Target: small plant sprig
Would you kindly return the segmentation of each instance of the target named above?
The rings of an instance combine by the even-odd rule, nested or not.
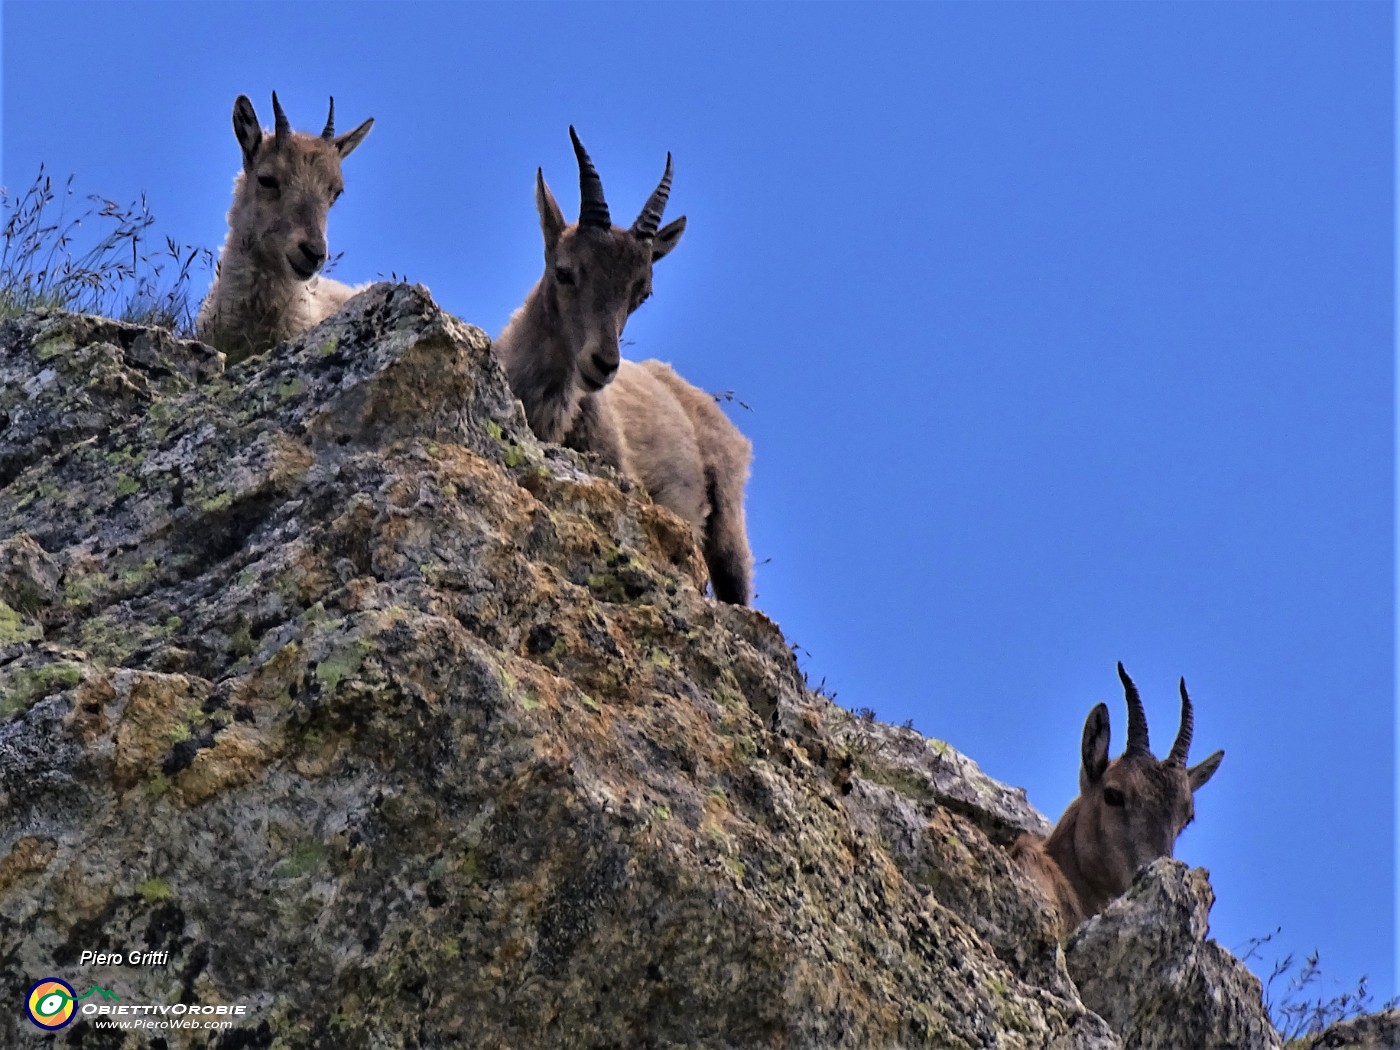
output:
[[[710,392],[710,395],[717,404],[730,403],[734,403],[748,411],[752,411],[751,406],[747,402],[737,397],[735,390],[725,390],[727,391]]]
[[[0,320],[33,308],[54,308],[109,316],[121,320],[166,327],[183,336],[193,336],[195,313],[213,265],[213,253],[207,249],[178,243],[167,235],[162,246],[152,247],[154,219],[145,196],[126,206],[92,193],[81,199],[87,204],[75,215],[74,176],[57,185],[41,163],[36,180],[19,195],[0,187]]]
[[[1286,1041],[1319,1033],[1334,1024],[1372,1011],[1374,1004],[1366,976],[1361,976],[1354,987],[1328,997],[1317,986],[1322,980],[1320,953],[1315,950],[1300,961],[1292,952],[1275,961],[1264,985],[1264,1005],[1275,1027]],[[1239,956],[1242,962],[1263,961],[1263,950],[1281,931],[1281,927],[1265,935],[1249,938]],[[1386,1010],[1393,1008],[1398,1000],[1392,999],[1380,1008]]]

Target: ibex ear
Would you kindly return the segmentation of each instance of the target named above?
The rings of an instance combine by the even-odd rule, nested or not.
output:
[[[235,101],[232,117],[235,134],[242,150],[245,169],[251,170],[252,163],[256,153],[262,142],[263,133],[252,103],[246,95],[240,95]]]
[[[1085,723],[1081,746],[1080,788],[1082,793],[1100,781],[1109,763],[1108,753],[1110,738],[1109,713],[1106,705],[1101,703],[1092,709]]]
[[[673,250],[679,242],[686,226],[686,218],[682,216],[663,227],[658,231],[653,240],[652,260],[653,264],[663,258]]]
[[[374,118],[371,117],[351,131],[339,136],[333,140],[336,149],[342,159],[348,156],[365,138],[373,126]]]
[[[1218,750],[1200,763],[1188,770],[1188,775],[1191,788],[1193,792],[1197,790],[1210,780],[1222,762],[1224,754],[1223,750]]]
[[[536,201],[546,248],[551,251],[564,231],[566,223],[559,205],[543,179],[542,169],[537,169]]]

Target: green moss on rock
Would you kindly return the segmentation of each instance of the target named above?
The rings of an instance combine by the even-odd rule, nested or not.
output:
[[[43,636],[43,630],[39,625],[29,620],[0,600],[0,646],[36,640]]]
[[[76,686],[82,679],[82,667],[76,663],[62,661],[33,668],[23,668],[11,674],[7,681],[0,679],[0,718],[6,719],[26,709],[34,703],[52,694]]]

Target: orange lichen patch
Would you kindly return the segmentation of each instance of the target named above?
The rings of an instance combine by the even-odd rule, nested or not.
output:
[[[620,489],[598,478],[581,474],[566,474],[544,469],[525,473],[517,479],[519,486],[550,507],[560,512],[585,515],[605,507],[611,510],[608,520],[615,521],[627,498]]]
[[[342,753],[345,743],[344,739],[338,735],[331,735],[309,742],[302,742],[301,751],[293,756],[291,764],[293,769],[301,776],[311,780],[318,779],[327,775],[335,768],[335,763]]]
[[[25,878],[45,870],[56,854],[59,846],[54,839],[37,836],[25,836],[16,841],[8,854],[0,859],[0,895],[7,892]]]
[[[708,572],[692,529],[682,518],[648,499],[639,489],[629,485],[624,489],[601,478],[561,475],[537,470],[519,478],[519,484],[552,511],[558,534],[558,553],[551,552],[551,559],[557,564],[577,565],[580,558],[610,557],[614,553],[598,542],[603,536],[611,540],[614,546],[630,552],[636,559],[656,567],[669,566],[700,590],[708,579]]]
[[[336,596],[336,606],[346,612],[367,612],[375,610],[381,606],[379,598],[382,589],[374,578],[364,576],[360,576],[346,582],[343,588]]]
[[[268,558],[249,566],[244,572],[252,574],[245,577],[248,584],[258,590],[275,589],[294,609],[305,609],[324,599],[332,591],[339,581],[331,566],[326,562],[325,551],[303,541],[297,541],[276,549]]]
[[[207,693],[207,684],[183,676],[120,670],[114,677],[117,704],[124,703],[113,741],[115,764],[112,780],[118,791],[124,791],[159,772],[163,760],[175,744],[189,736],[191,720],[198,715],[200,704]]]
[[[676,567],[700,591],[710,576],[692,529],[684,520],[660,505],[647,503],[638,508],[635,518],[641,529],[641,538],[647,542],[643,546],[648,556]]]
[[[263,485],[268,487],[283,488],[303,477],[315,461],[313,454],[306,445],[285,433],[276,433],[271,437],[268,447],[268,454],[263,467]]]
[[[80,853],[65,852],[65,856],[72,858],[53,881],[51,904],[54,913],[70,924],[87,919],[92,919],[103,913],[112,900],[113,890],[110,879],[114,876],[97,868],[101,861],[91,860]]]
[[[280,711],[294,688],[300,688],[305,675],[307,661],[299,644],[292,642],[278,648],[263,662],[255,667],[246,675],[231,682],[228,692],[228,703],[248,706],[255,713]]]
[[[111,728],[106,708],[115,699],[116,694],[111,678],[111,672],[97,672],[89,669],[83,682],[75,689],[73,706],[65,722],[68,731],[85,746],[91,747],[98,738],[110,732]]]
[[[254,727],[236,723],[224,729],[217,736],[213,747],[199,751],[189,768],[180,773],[173,783],[173,793],[186,805],[197,805],[221,791],[248,783],[257,778],[276,755],[272,744]]]
[[[499,466],[460,445],[446,444],[436,447],[432,456],[433,475],[439,487],[465,503],[479,507],[488,513],[493,521],[504,524],[528,518],[532,503],[528,493],[502,473]]]

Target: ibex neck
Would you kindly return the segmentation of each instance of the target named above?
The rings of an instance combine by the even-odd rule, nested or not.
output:
[[[287,275],[275,274],[249,250],[245,237],[231,227],[219,258],[216,278],[201,312],[200,325],[201,337],[235,359],[257,352],[297,333],[309,292],[309,285]]]
[[[1067,931],[1098,911],[1116,894],[1104,891],[1103,887],[1094,885],[1086,874],[1079,857],[1076,836],[1079,814],[1077,800],[1067,810],[1044,843],[1044,850],[1060,870],[1073,893],[1078,914],[1065,917]]]
[[[563,336],[561,316],[539,282],[528,295],[524,303],[512,316],[494,344],[512,390],[521,401],[532,429],[542,441],[561,442],[577,418],[582,392],[578,385],[574,358]]]

